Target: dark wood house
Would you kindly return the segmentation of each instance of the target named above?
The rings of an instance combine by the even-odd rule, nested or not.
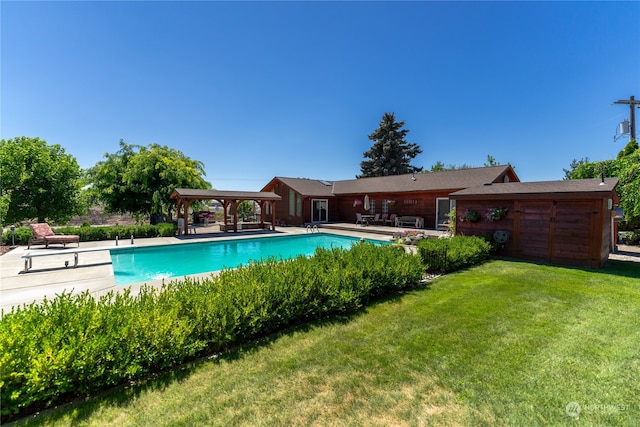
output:
[[[615,188],[618,182],[618,178],[508,183],[477,186],[458,191],[449,196],[456,202],[456,234],[491,236],[502,244],[502,254],[516,258],[579,266],[598,268],[605,263],[614,244],[615,229],[613,221],[614,208],[619,201]],[[498,214],[503,208],[507,214],[500,219]],[[470,221],[475,216],[479,217],[477,221]]]
[[[388,217],[392,215],[416,217],[421,219],[421,223],[424,228],[435,228],[444,223],[453,205],[448,195],[459,190],[488,183],[519,182],[518,178],[510,165],[497,166],[415,174],[410,174],[336,181],[278,177],[273,178],[262,190],[280,195],[283,199],[276,207],[276,216],[278,224],[295,225],[329,222],[355,222],[357,214],[379,215]]]

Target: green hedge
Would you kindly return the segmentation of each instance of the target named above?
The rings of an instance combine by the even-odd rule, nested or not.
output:
[[[70,235],[80,235],[80,242],[92,241],[111,240],[115,240],[116,236],[123,240],[132,237],[137,238],[160,237],[174,236],[177,232],[177,228],[174,224],[166,223],[156,225],[124,226],[106,226],[58,227],[54,229],[55,232]],[[15,230],[14,241],[16,245],[28,245],[28,239],[34,235],[29,227],[17,227]],[[2,234],[2,245],[12,245],[12,235],[9,229]]]
[[[12,310],[0,319],[0,384],[3,416],[14,418],[65,400],[138,378],[155,371],[170,368],[204,354],[223,351],[232,346],[297,323],[355,310],[373,298],[417,285],[423,276],[424,268],[419,257],[394,246],[379,246],[362,242],[353,245],[351,249],[317,249],[313,257],[299,257],[286,261],[273,259],[232,270],[224,270],[220,275],[198,280],[190,279],[168,283],[160,288],[144,287],[136,297],[125,291],[94,299],[88,292],[78,295],[62,294],[54,299]]]
[[[426,267],[426,271],[430,273],[444,273],[457,270],[483,262],[490,256],[492,249],[492,245],[486,240],[480,237],[474,236],[464,236],[460,235],[449,238],[429,239],[423,240],[418,243],[418,250]]]

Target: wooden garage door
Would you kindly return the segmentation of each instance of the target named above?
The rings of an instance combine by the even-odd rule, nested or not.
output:
[[[549,237],[551,222],[551,213],[553,205],[549,202],[536,202],[522,201],[518,209],[519,215],[519,230],[518,247],[516,250],[523,258],[528,259],[545,261],[549,261],[549,248],[550,241]]]
[[[516,253],[526,259],[545,261],[563,264],[586,265],[598,265],[598,260],[594,256],[594,242],[591,242],[591,236],[597,236],[598,206],[598,201],[573,201],[520,201],[517,210],[519,218],[519,235],[516,239]]]
[[[590,238],[597,214],[597,201],[559,201],[555,203],[555,213],[551,230],[551,257],[550,261],[558,263],[569,264],[584,264],[584,262],[592,257],[591,249],[592,245]]]

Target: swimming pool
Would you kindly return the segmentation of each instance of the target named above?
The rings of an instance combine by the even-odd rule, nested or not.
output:
[[[359,238],[322,233],[269,237],[180,244],[116,250],[110,253],[115,277],[116,285],[121,285],[209,272],[240,266],[252,260],[256,261],[272,257],[287,259],[300,255],[311,256],[317,247],[341,247],[348,248],[355,242],[359,241]],[[367,240],[384,245],[385,241]]]

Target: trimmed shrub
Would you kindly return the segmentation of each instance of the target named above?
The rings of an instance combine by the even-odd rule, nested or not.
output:
[[[430,273],[444,273],[457,270],[478,264],[488,259],[492,249],[491,244],[481,237],[473,236],[455,236],[451,238],[433,239],[422,240],[418,244],[418,250],[426,267],[426,271]]]
[[[203,279],[187,279],[166,284],[160,288],[144,287],[136,297],[128,291],[114,293],[95,299],[87,292],[77,295],[62,294],[53,299],[14,309],[0,318],[0,382],[3,421],[79,396],[178,365],[206,353],[218,352],[260,336],[301,322],[356,310],[373,298],[416,286],[422,279],[424,268],[419,257],[394,246],[379,246],[363,242],[352,245],[351,249],[317,249],[314,256],[283,260],[269,259]]]
[[[160,223],[156,225],[157,231],[159,236],[164,237],[171,237],[176,235],[177,231],[177,226],[171,223]]]
[[[15,245],[27,245],[29,238],[33,236],[32,230],[28,227],[16,227],[14,231],[14,239]],[[5,231],[2,235],[2,245],[12,245],[12,233],[10,229]]]
[[[80,235],[80,242],[92,241],[115,240],[116,236],[120,239],[126,239],[132,236],[135,238],[165,237],[174,236],[177,231],[177,226],[169,223],[162,223],[157,225],[125,226],[98,226],[94,227],[90,226],[74,227],[57,227],[53,230],[58,233],[76,235]],[[17,227],[15,230],[15,245],[28,245],[28,239],[34,235],[29,227]],[[7,230],[2,235],[2,245],[11,245],[11,231]]]

